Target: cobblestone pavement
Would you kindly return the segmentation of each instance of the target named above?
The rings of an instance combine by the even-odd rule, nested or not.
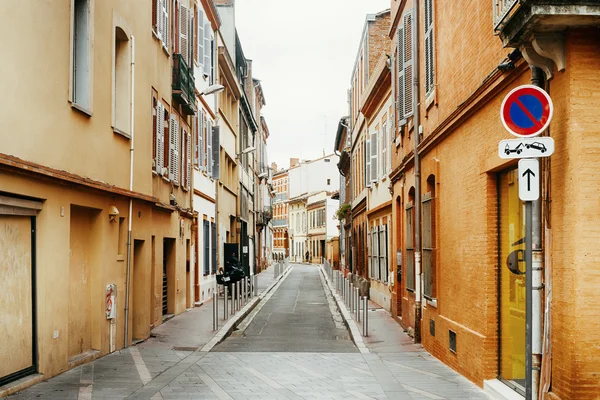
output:
[[[295,349],[290,352],[255,351],[247,352],[220,351],[227,348],[227,341],[240,339],[232,336],[212,352],[203,352],[189,348],[168,345],[166,339],[158,345],[142,344],[110,355],[41,383],[9,398],[16,399],[261,399],[488,399],[480,389],[430,355],[417,345],[403,344],[407,351],[401,347],[381,346],[376,337],[379,328],[382,340],[390,340],[382,331],[388,331],[382,314],[372,321],[373,330],[369,338],[371,353],[361,354],[350,347],[347,352],[302,352]],[[321,285],[317,267],[295,266],[291,273],[256,315],[254,321],[245,329],[253,333],[253,324],[265,322],[261,313],[273,312],[273,308],[289,311],[289,298],[295,291],[298,303],[295,310],[300,316],[308,312],[312,303],[324,303],[318,291],[305,298],[298,294],[299,287],[308,285],[311,293],[317,283]],[[315,318],[320,322],[323,314],[331,316],[331,308],[317,304],[320,315],[310,315],[307,321]],[[270,334],[276,334],[280,324],[286,324],[290,315],[281,315],[281,320]],[[296,315],[291,315],[294,319],[294,327],[302,321]],[[326,329],[338,329],[338,323],[333,327],[321,322]],[[294,342],[294,335],[290,335],[290,340]]]

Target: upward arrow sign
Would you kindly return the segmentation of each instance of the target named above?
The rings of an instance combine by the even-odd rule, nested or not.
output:
[[[531,178],[536,176],[534,172],[530,169],[528,168],[522,175],[523,177],[527,177],[527,191],[531,191]]]
[[[518,167],[518,184],[519,198],[524,201],[534,201],[539,199],[540,185],[539,178],[540,174],[539,163],[538,159],[532,159],[528,158],[519,160]]]

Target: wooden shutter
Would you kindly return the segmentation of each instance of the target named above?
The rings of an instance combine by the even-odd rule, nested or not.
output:
[[[186,177],[185,187],[190,188],[191,184],[192,164],[191,157],[192,159],[192,145],[191,147],[192,135],[189,133],[187,133],[187,146],[186,150],[187,154]]]
[[[422,225],[423,233],[423,243],[422,241],[423,254],[424,296],[431,299],[436,297],[435,249],[435,203],[431,191],[422,195],[422,199],[423,221]]]
[[[204,27],[204,63],[203,61],[204,71],[205,75],[209,76],[209,80],[210,82],[211,68],[211,35],[212,31],[211,26],[209,22],[205,22]]]
[[[370,142],[371,148],[371,177],[369,178],[372,182],[376,182],[378,177],[378,132],[376,129],[371,135],[371,144]]]
[[[210,238],[209,225],[209,221],[205,220],[203,221],[204,235],[204,264],[203,273],[204,275],[208,275],[210,273],[210,269],[209,265],[210,263],[209,259],[210,247]]]
[[[205,135],[206,117],[205,115],[203,110],[199,116],[198,120],[199,126],[199,163],[201,171],[206,169],[206,164]]]
[[[203,66],[204,62],[204,22],[205,24],[203,10],[199,8],[198,11],[197,24],[198,28],[197,47],[197,59],[201,67]]]
[[[426,95],[429,95],[432,91],[434,87],[434,58],[433,35],[433,0],[425,0],[425,39],[425,89]]]
[[[169,179],[177,184],[179,180],[179,125],[177,120],[174,114],[172,114],[170,119],[169,150]]]
[[[404,101],[404,119],[410,116],[414,113],[413,106],[413,54],[414,44],[412,31],[412,27],[414,10],[411,10],[410,12],[404,15],[403,25],[404,35],[404,95],[403,97]]]
[[[182,57],[188,65],[190,65],[189,58],[189,9],[181,4],[179,10],[179,51]]]
[[[212,176],[212,121],[209,119],[207,119],[206,130],[206,169],[209,176]]]
[[[364,155],[365,163],[365,185],[370,188],[371,174],[371,146],[370,139],[366,139],[366,150]]]
[[[156,150],[155,169],[158,174],[162,174],[162,169],[164,165],[164,107],[160,100],[157,104],[156,113],[157,124],[156,125]]]
[[[212,177],[215,179],[220,179],[220,126],[212,126],[212,160],[213,165],[212,166]]]
[[[168,0],[158,0],[159,5],[159,9],[160,29],[159,36],[166,47],[168,48],[169,40],[168,41],[169,33],[169,21]]]
[[[404,114],[404,103],[405,105],[404,96],[404,34],[403,25],[398,29],[397,58],[397,95],[398,97],[397,102],[397,106],[399,126],[405,124],[406,120]]]
[[[216,271],[217,259],[217,243],[216,224],[213,222],[211,222],[211,236],[212,258],[212,262],[211,273],[215,273]]]

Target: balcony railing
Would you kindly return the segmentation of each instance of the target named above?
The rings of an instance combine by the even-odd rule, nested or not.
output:
[[[502,25],[506,18],[511,12],[514,8],[519,2],[521,0],[493,0],[493,7],[494,29],[496,31]]]
[[[180,54],[174,54],[173,61],[172,86],[173,94],[174,99],[181,104],[184,114],[188,115],[192,115],[196,113],[197,107],[195,93],[195,84],[194,77],[191,70],[183,58]]]

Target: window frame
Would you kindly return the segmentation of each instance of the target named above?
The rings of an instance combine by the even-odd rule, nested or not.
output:
[[[69,72],[69,86],[68,101],[73,109],[78,111],[90,117],[93,115],[93,102],[94,50],[94,5],[95,0],[71,0],[70,5],[70,49]],[[87,104],[79,103],[76,99],[76,58],[75,53],[76,49],[75,24],[75,7],[77,2],[85,2],[87,6],[87,67],[88,71],[87,76]]]

